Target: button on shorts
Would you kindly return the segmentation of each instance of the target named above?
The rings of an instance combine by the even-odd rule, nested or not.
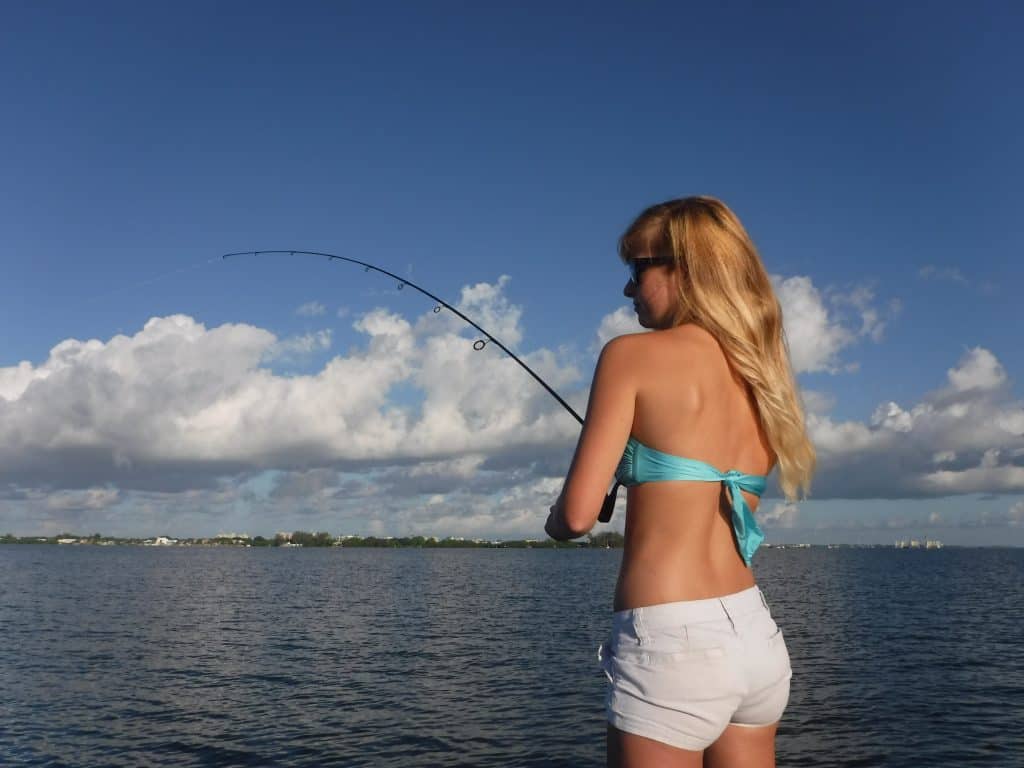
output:
[[[773,724],[780,719],[787,704],[792,673],[785,641],[758,586],[717,598],[660,604],[615,612],[610,637],[598,650],[598,658],[610,683],[605,702],[608,722],[618,729],[688,750],[705,750],[731,725],[756,726]]]

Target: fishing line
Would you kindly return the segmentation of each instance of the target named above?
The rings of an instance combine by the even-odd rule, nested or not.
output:
[[[444,307],[481,333],[484,338],[475,340],[472,346],[475,351],[481,351],[490,343],[494,344],[517,363],[550,394],[583,426],[584,420],[560,395],[531,368],[495,337],[458,309],[426,289],[411,281],[373,264],[349,257],[322,252],[290,250],[258,250],[228,253],[220,257],[225,260],[232,257],[287,254],[291,256],[302,255],[322,257],[332,261],[342,261],[362,266],[366,273],[374,271],[396,280],[397,290],[401,291],[407,286],[426,296],[436,303],[432,311],[437,315]],[[619,484],[617,481],[607,495],[598,518],[602,522],[608,522],[613,515]]]
[[[218,258],[212,257],[153,276],[82,299],[82,303],[94,303],[100,300],[112,297],[141,287],[146,286],[183,273],[191,272],[216,262]]]

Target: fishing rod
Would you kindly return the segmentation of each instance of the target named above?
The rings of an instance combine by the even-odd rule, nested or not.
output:
[[[486,338],[473,341],[473,350],[480,351],[489,343],[493,343],[516,362],[555,398],[582,426],[585,420],[548,384],[531,368],[495,337],[455,307],[413,282],[375,265],[349,257],[327,253],[302,250],[254,250],[224,254],[221,259],[241,256],[274,254],[303,255],[324,257],[331,261],[343,261],[362,266],[365,272],[375,271],[396,280],[398,291],[408,286],[436,302],[433,312],[438,314],[442,307],[448,310],[481,333]],[[600,522],[608,523],[613,515],[619,484],[615,482],[604,501],[598,518]]]

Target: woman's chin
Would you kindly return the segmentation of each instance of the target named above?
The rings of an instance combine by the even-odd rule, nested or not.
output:
[[[648,313],[640,309],[636,309],[636,315],[638,324],[643,328],[649,330],[656,329],[657,325]]]

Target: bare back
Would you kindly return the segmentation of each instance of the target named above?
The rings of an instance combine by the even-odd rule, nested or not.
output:
[[[633,342],[644,347],[633,357],[644,369],[631,371],[638,383],[631,435],[649,447],[682,457],[704,461],[722,471],[736,469],[748,474],[767,475],[774,460],[759,424],[756,407],[743,380],[732,371],[721,348],[710,334],[696,326],[685,325],[633,337]],[[615,596],[615,610],[676,601],[700,599],[738,592],[755,584],[754,576],[737,551],[728,509],[728,500],[721,484],[685,481],[643,483],[628,490],[625,548]],[[745,493],[750,510],[756,510],[758,497]]]

